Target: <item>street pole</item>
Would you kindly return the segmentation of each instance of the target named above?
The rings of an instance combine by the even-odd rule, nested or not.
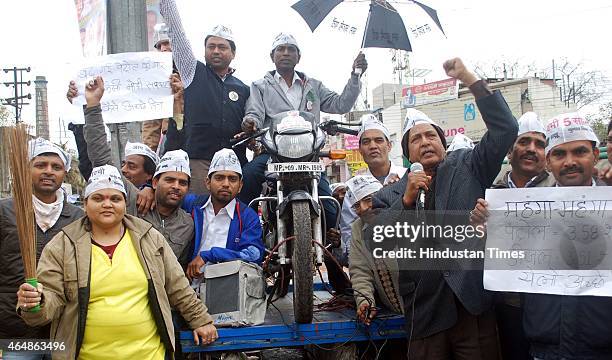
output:
[[[3,69],[4,73],[8,73],[12,71],[14,80],[11,82],[6,82],[2,83],[7,87],[12,86],[14,87],[14,97],[10,98],[1,99],[0,105],[9,105],[15,107],[15,121],[17,124],[20,120],[20,110],[23,105],[28,105],[29,103],[24,102],[23,99],[31,99],[31,94],[23,95],[23,85],[30,86],[31,82],[29,81],[23,82],[23,72],[31,72],[31,67],[24,68],[20,68],[14,67],[12,68],[7,68]],[[19,79],[17,78],[19,73]]]
[[[148,50],[148,39],[146,25],[146,4],[145,0],[108,0],[107,9],[108,48],[110,54],[129,52],[139,52]],[[124,157],[124,149],[128,141],[133,142],[141,142],[141,122],[130,122],[130,123],[108,124],[111,134],[111,153],[113,162],[116,166],[120,166],[121,161]]]

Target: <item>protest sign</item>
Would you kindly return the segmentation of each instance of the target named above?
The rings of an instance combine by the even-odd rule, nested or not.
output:
[[[80,108],[85,103],[84,90],[86,83],[98,75],[103,77],[105,85],[105,90],[101,105],[104,119],[106,123],[117,123],[141,121],[171,117],[173,110],[173,96],[171,92],[169,80],[172,70],[172,54],[168,52],[143,52],[139,53],[125,53],[108,55],[95,58],[85,59],[74,77],[80,95],[72,103]]]
[[[487,223],[487,248],[518,251],[524,255],[517,259],[505,259],[485,258],[484,287],[489,290],[568,295],[581,295],[612,296],[612,254],[610,254],[612,230],[612,194],[607,187],[556,187],[551,188],[494,189],[486,191],[486,199],[489,204],[490,216]]]

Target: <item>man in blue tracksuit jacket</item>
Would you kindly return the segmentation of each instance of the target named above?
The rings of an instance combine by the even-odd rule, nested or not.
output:
[[[257,212],[235,198],[242,188],[242,171],[239,160],[233,150],[223,149],[214,154],[209,170],[206,185],[210,192],[210,196],[202,195],[188,194],[183,201],[182,208],[193,216],[195,225],[195,236],[193,258],[187,269],[187,275],[192,279],[201,277],[201,268],[206,263],[215,263],[236,260],[241,260],[260,264],[263,259],[265,251],[262,239],[262,228]]]

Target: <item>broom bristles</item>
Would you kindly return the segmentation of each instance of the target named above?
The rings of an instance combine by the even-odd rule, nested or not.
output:
[[[36,230],[32,196],[33,196],[31,172],[29,160],[28,138],[27,125],[22,123],[14,127],[6,128],[4,143],[8,145],[9,153],[9,164],[11,176],[13,200],[19,239],[19,244],[24,266],[25,278],[27,279],[36,277],[36,257],[37,253]]]

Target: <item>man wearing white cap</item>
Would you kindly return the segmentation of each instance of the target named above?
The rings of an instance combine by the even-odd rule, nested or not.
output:
[[[352,244],[353,248],[349,256],[349,270],[352,286],[355,290],[355,298],[357,309],[357,315],[359,320],[369,325],[376,314],[376,304],[374,299],[380,299],[386,308],[400,314],[402,310],[398,287],[397,261],[392,265],[393,260],[388,259],[382,260],[374,259],[371,251],[367,248],[366,243],[361,235],[361,229],[364,224],[360,219],[351,224],[355,231],[355,240]],[[370,175],[357,175],[346,182],[349,188],[347,195],[348,202],[344,205],[350,205],[359,217],[364,216],[372,207],[372,195],[383,187],[380,181]]]
[[[193,221],[190,216],[180,208],[180,203],[188,191],[191,174],[189,166],[189,158],[183,150],[169,151],[160,161],[152,150],[142,143],[131,143],[126,144],[125,157],[122,168],[126,193],[127,214],[135,216],[139,216],[153,225],[167,240],[181,264],[185,267],[189,259],[189,247],[193,238],[194,230]],[[84,94],[87,102],[84,133],[89,156],[94,166],[112,165],[111,152],[106,140],[100,103],[104,92],[104,80],[98,76],[94,82],[86,85]],[[155,207],[150,211],[143,211],[138,203],[139,190],[133,180],[142,178],[145,174],[155,191],[153,200]],[[156,163],[153,171],[148,170],[144,171],[138,164],[142,160],[147,168],[149,163]]]
[[[32,180],[34,216],[36,222],[37,262],[40,258],[43,249],[52,238],[65,226],[80,218],[84,214],[81,209],[68,203],[61,187],[67,172],[70,168],[71,157],[58,146],[42,138],[37,138],[29,142],[30,155],[30,165],[32,176]],[[21,258],[13,198],[0,199],[0,270],[0,320],[0,338],[11,338],[15,339],[28,338],[49,339],[49,327],[33,328],[26,325],[15,313],[16,295],[17,289],[24,278],[23,262]],[[9,356],[5,351],[4,355]]]
[[[150,183],[154,174],[159,158],[153,150],[143,143],[132,143],[128,141],[126,144],[124,151],[124,158],[121,163],[121,171],[124,176],[137,187],[141,188],[145,185]],[[95,156],[98,152],[99,148],[95,147],[90,150],[88,148],[88,154]],[[91,159],[94,166],[100,162],[95,159]],[[87,127],[86,125],[84,132],[87,133]]]
[[[521,298],[523,311],[522,322],[524,334],[530,345],[529,353],[535,360],[546,359],[612,359],[612,314],[609,310],[612,306],[612,298],[601,296],[564,296],[529,293],[523,293]],[[586,119],[576,113],[567,113],[559,115],[548,121],[546,128],[547,144],[545,149],[547,166],[557,183],[551,186],[605,186],[605,183],[595,179],[594,166],[599,159],[598,139]],[[479,218],[486,219],[486,202],[478,211]]]
[[[326,88],[321,81],[309,77],[295,69],[301,58],[301,51],[294,36],[281,32],[274,40],[271,47],[270,57],[274,64],[276,69],[265,74],[264,78],[253,82],[251,86],[251,96],[247,102],[245,118],[242,124],[243,131],[251,133],[258,129],[268,127],[273,116],[287,111],[296,110],[310,112],[314,115],[318,124],[321,111],[328,113],[341,114],[349,112],[357,99],[361,89],[360,77],[367,68],[367,62],[363,53],[359,54],[354,61],[351,75],[342,93],[338,94]],[[360,69],[361,73],[356,72],[355,69]]]
[[[359,151],[368,167],[358,174],[374,176],[382,185],[389,185],[395,183],[406,173],[407,169],[401,166],[396,165],[389,159],[389,154],[393,145],[390,140],[390,134],[387,128],[377,117],[372,114],[367,114],[362,116],[360,120],[361,126],[358,133],[359,141]],[[350,254],[350,250],[352,233],[352,224],[359,216],[355,211],[350,204],[346,203],[349,197],[346,196],[342,209],[340,227],[342,235],[342,243],[345,259]]]
[[[421,207],[427,211],[462,211],[466,213],[473,209],[477,201],[492,184],[500,170],[504,158],[517,136],[518,125],[500,91],[492,92],[484,81],[477,78],[471,71],[467,70],[461,59],[455,58],[445,62],[443,66],[448,76],[459,80],[471,91],[488,130],[474,149],[459,149],[446,154],[446,140],[443,130],[425,114],[415,109],[408,109],[402,139],[403,154],[413,163],[421,163],[395,184],[381,190],[375,194],[374,207],[389,208],[383,215],[394,221],[406,221],[406,217],[414,219]],[[440,271],[436,259],[422,259],[421,270],[400,271],[400,289],[405,309],[414,309],[405,312],[411,359],[444,359],[458,357],[469,359],[497,359],[499,355],[497,332],[491,295],[483,289],[482,270],[466,270]],[[399,263],[400,267],[411,268],[403,258]],[[413,241],[420,242],[438,239],[424,239],[419,237]],[[480,239],[470,238],[468,244]],[[420,189],[425,192],[423,202]],[[446,221],[446,217],[441,216],[439,221]]]
[[[297,110],[310,113],[314,116],[316,125],[320,120],[320,111],[335,114],[344,114],[351,110],[356,101],[361,89],[360,75],[355,70],[360,69],[362,75],[367,68],[367,62],[364,54],[360,53],[354,61],[351,75],[342,93],[338,94],[325,87],[322,82],[294,69],[301,59],[301,51],[294,36],[281,32],[273,41],[270,52],[270,57],[275,65],[275,69],[265,74],[264,78],[253,82],[251,86],[251,95],[247,101],[245,115],[242,125],[242,130],[247,134],[269,126],[272,117],[288,111]],[[261,185],[264,181],[264,174],[269,155],[264,153],[255,158],[245,166],[245,186],[241,199],[248,203],[261,194]],[[327,178],[323,175],[319,184],[319,194],[327,196],[331,195]],[[335,218],[337,210],[325,201],[326,213],[329,219]]]
[[[497,182],[491,187],[496,189],[509,188],[548,187],[554,185],[555,179],[545,170],[546,162],[545,152],[546,142],[546,132],[536,113],[527,111],[518,121],[519,128],[517,138],[507,155],[509,161],[511,165],[511,170],[505,172]],[[525,336],[522,325],[522,319],[523,313],[519,294],[513,293],[501,293],[495,307],[502,355],[504,359],[529,359],[529,344]],[[480,218],[479,208],[486,207],[485,199],[478,199],[478,203],[471,216],[471,220],[477,223],[486,221]]]
[[[169,28],[165,23],[155,24],[154,29],[155,33],[154,34],[154,48],[161,52],[171,52],[171,43],[169,35]]]
[[[546,145],[546,132],[537,115],[533,112],[527,112],[518,120],[519,126],[518,136],[507,156],[512,169],[505,173],[498,182],[493,185],[493,188],[517,188],[541,186],[549,186],[554,184],[554,179],[545,169],[546,161],[544,152]]]
[[[230,141],[240,130],[246,102],[249,95],[249,87],[233,76],[234,70],[229,66],[236,55],[236,46],[231,30],[223,25],[216,25],[204,38],[206,64],[197,60],[184,31],[175,0],[161,0],[160,5],[160,12],[166,21],[172,42],[173,58],[184,84],[184,129],[180,133],[184,135],[184,147],[190,158],[192,177],[191,190],[199,194],[208,193],[204,185],[210,162],[215,152],[221,149],[230,147]],[[178,135],[178,131],[183,125],[179,118],[175,125],[171,120],[167,134],[169,142],[171,137]],[[241,164],[246,164],[246,144],[235,149]]]
[[[599,158],[599,140],[586,119],[576,113],[568,113],[559,115],[548,121],[546,129],[548,142],[546,148],[546,156],[547,166],[554,176],[557,186],[596,186],[594,167]]]
[[[187,274],[191,279],[202,277],[201,267],[206,263],[215,263],[236,260],[258,263],[262,261],[265,250],[262,239],[262,227],[258,216],[256,212],[236,198],[242,187],[242,169],[237,155],[230,149],[222,149],[215,153],[210,166],[206,183],[211,196],[188,194],[182,205],[184,209],[192,214],[195,222],[195,244],[191,262],[188,267]]]
[[[526,336],[531,344],[530,353],[536,359],[612,359],[612,314],[609,310],[612,306],[612,298],[595,296],[562,296],[525,293],[523,297],[523,325]],[[559,114],[548,122],[546,127],[548,142],[546,149],[547,166],[555,178],[557,186],[605,186],[605,184],[594,179],[594,166],[599,159],[598,139],[586,119],[576,113]]]
[[[403,177],[407,169],[401,166],[396,165],[389,159],[389,154],[393,145],[390,140],[390,133],[386,126],[373,114],[366,114],[361,117],[361,126],[358,133],[359,141],[359,151],[368,167],[364,170],[364,175],[371,175],[384,185],[388,185],[393,183]]]

